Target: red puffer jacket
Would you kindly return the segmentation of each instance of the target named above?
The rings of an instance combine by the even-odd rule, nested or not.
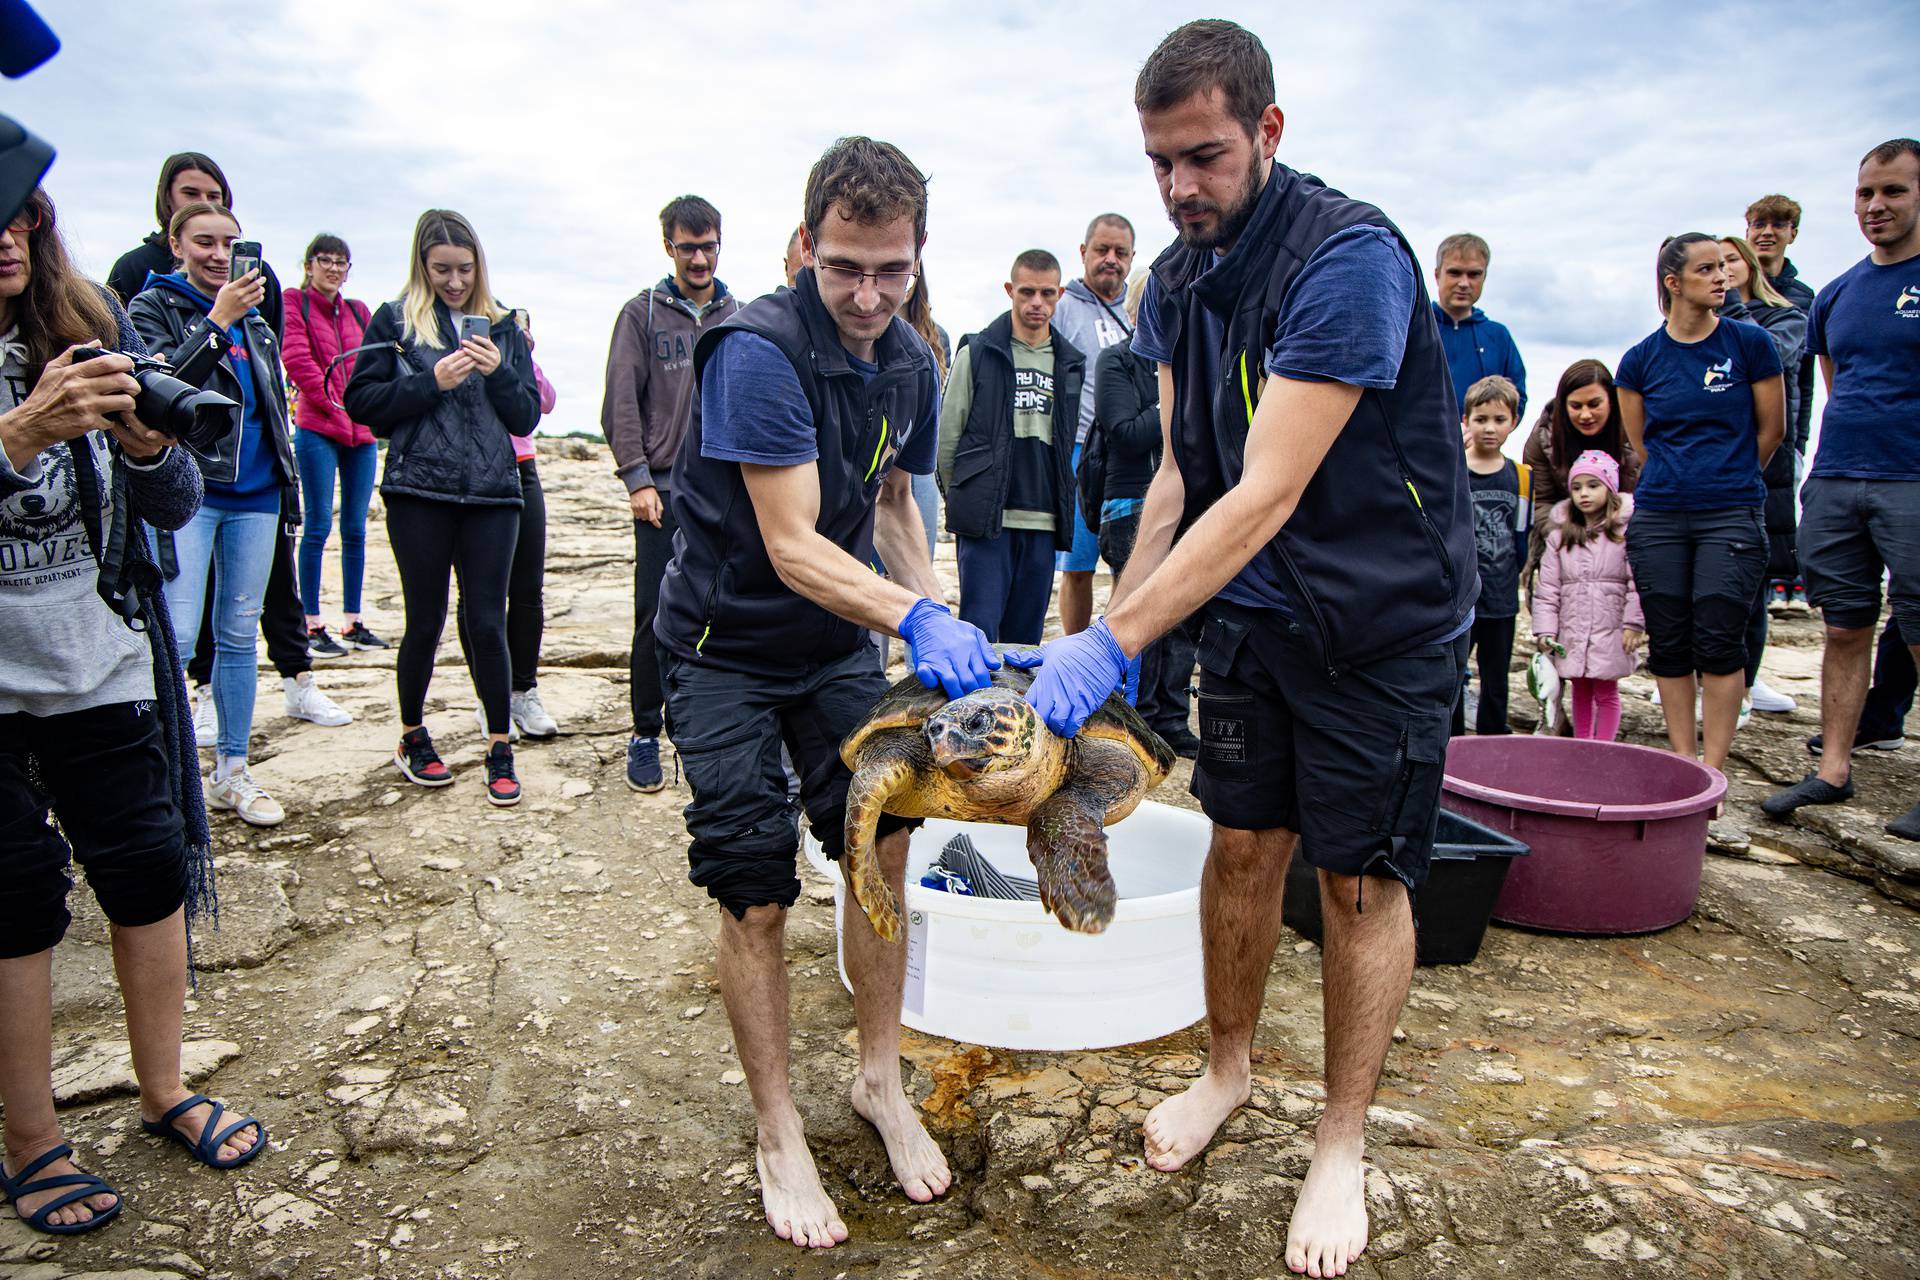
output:
[[[330,300],[317,290],[293,288],[284,291],[285,335],[282,350],[283,363],[298,395],[293,411],[295,428],[312,431],[349,447],[372,443],[374,436],[366,426],[352,421],[339,405],[354,367],[355,356],[345,358],[323,385],[323,377],[333,358],[362,344],[369,314],[365,303],[336,295]]]

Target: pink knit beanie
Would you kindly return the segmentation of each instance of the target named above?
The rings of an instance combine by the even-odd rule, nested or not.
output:
[[[1615,493],[1619,492],[1619,468],[1617,463],[1610,455],[1598,450],[1588,450],[1581,453],[1570,468],[1568,479],[1569,486],[1575,477],[1589,475],[1600,479],[1609,491]]]

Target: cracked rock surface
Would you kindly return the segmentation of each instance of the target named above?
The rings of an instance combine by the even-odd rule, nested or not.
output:
[[[807,1255],[771,1237],[758,1210],[751,1115],[713,975],[714,906],[685,880],[684,785],[642,797],[623,786],[632,527],[608,458],[597,446],[545,441],[541,467],[552,515],[541,692],[566,734],[517,748],[526,801],[504,812],[484,804],[472,695],[449,627],[427,719],[458,783],[427,793],[394,772],[391,652],[321,663],[318,678],[357,721],[334,731],[278,718],[277,679],[264,667],[254,769],[290,813],[267,833],[218,817],[223,926],[196,939],[204,968],[186,1016],[213,1094],[267,1121],[273,1149],[234,1174],[214,1174],[140,1132],[133,1098],[113,1088],[72,1095],[60,1115],[83,1163],[126,1193],[126,1213],[101,1233],[55,1242],[0,1212],[0,1275],[12,1280],[565,1276],[884,1278],[1110,1277],[1217,1280],[1284,1276],[1284,1229],[1311,1152],[1321,1054],[1318,951],[1287,933],[1276,957],[1258,1037],[1253,1100],[1186,1171],[1162,1175],[1141,1162],[1140,1120],[1201,1070],[1205,1028],[1118,1050],[1067,1054],[1010,1053],[907,1035],[905,1075],[957,1177],[941,1202],[911,1206],[892,1183],[882,1146],[846,1101],[855,1059],[850,1001],[837,979],[829,890],[811,871],[789,927],[796,1091],[825,1180],[853,1235],[847,1246]],[[1351,1274],[1366,1277],[1904,1277],[1920,1268],[1920,850],[1878,830],[1920,794],[1920,749],[1859,761],[1860,800],[1784,826],[1758,816],[1758,797],[1805,771],[1817,695],[1818,626],[1791,614],[1776,619],[1766,679],[1803,702],[1791,717],[1760,717],[1737,739],[1732,793],[1692,920],[1653,937],[1581,940],[1493,928],[1474,966],[1419,970],[1371,1119],[1373,1246]],[[124,1033],[102,922],[82,887],[56,966],[55,1056],[104,1079]],[[398,591],[378,507],[369,543],[369,623],[398,641]],[[1628,682],[1626,736],[1656,742],[1660,724],[1639,680]],[[1185,764],[1155,798],[1187,806]]]

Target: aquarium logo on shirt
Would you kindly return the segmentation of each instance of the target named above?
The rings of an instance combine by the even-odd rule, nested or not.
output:
[[[1897,298],[1894,307],[1895,314],[1907,318],[1920,318],[1920,285],[1908,285]]]
[[[1729,357],[1720,363],[1707,366],[1703,379],[1703,389],[1710,393],[1723,392],[1731,387],[1732,359]]]

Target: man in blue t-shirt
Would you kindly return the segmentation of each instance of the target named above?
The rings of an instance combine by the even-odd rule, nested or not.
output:
[[[1783,818],[1802,805],[1837,803],[1853,796],[1849,758],[1866,695],[1883,576],[1888,577],[1891,612],[1905,638],[1920,637],[1920,141],[1904,137],[1881,144],[1862,158],[1855,190],[1856,219],[1871,248],[1869,255],[1818,293],[1809,319],[1808,350],[1818,359],[1828,392],[1819,445],[1802,497],[1799,551],[1810,604],[1824,613],[1826,648],[1822,671],[1822,752],[1819,770],[1762,802],[1766,813]],[[1920,841],[1920,803],[1885,828],[1896,836]]]
[[[1123,677],[1128,659],[1200,608],[1206,617],[1199,647],[1201,747],[1191,787],[1213,824],[1202,915],[1211,1041],[1206,1074],[1150,1113],[1142,1135],[1148,1164],[1174,1171],[1197,1157],[1249,1095],[1252,1041],[1280,928],[1284,871],[1296,852],[1310,868],[1324,928],[1326,1100],[1312,1163],[1287,1231],[1287,1263],[1295,1272],[1342,1275],[1367,1245],[1363,1125],[1415,962],[1411,900],[1431,857],[1450,710],[1462,675],[1478,580],[1458,413],[1438,332],[1409,246],[1383,213],[1275,160],[1283,125],[1267,50],[1235,23],[1203,19],[1174,30],[1145,62],[1134,91],[1146,148],[1180,241],[1155,262],[1140,308],[1133,351],[1158,363],[1169,448],[1146,496],[1134,549],[1106,617],[1046,646],[1028,698],[1055,732],[1072,735]]]
[[[926,223],[925,177],[895,146],[860,137],[839,139],[814,167],[807,181],[803,243],[810,260],[791,287],[759,299],[701,338],[693,354],[701,406],[676,457],[671,495],[678,532],[653,631],[665,651],[666,724],[694,796],[686,810],[691,878],[720,904],[717,974],[758,1120],[757,1164],[766,1219],[778,1235],[801,1247],[833,1247],[848,1231],[820,1181],[790,1089],[784,921],[799,892],[797,815],[780,761],[784,743],[799,777],[799,803],[828,858],[843,853],[851,779],[838,748],[888,688],[869,632],[902,635],[920,680],[955,697],[986,684],[998,660],[980,630],[949,615],[932,567],[910,481],[934,470],[939,393],[929,350],[897,314],[916,282]],[[850,902],[843,939],[845,970],[854,991],[861,1060],[852,1105],[881,1134],[899,1184],[913,1201],[931,1201],[951,1185],[950,1169],[899,1085],[899,1021],[905,961],[903,940],[886,941]],[[862,800],[857,809],[895,901],[903,900],[909,821]],[[888,566],[888,579],[869,568],[876,551]]]

